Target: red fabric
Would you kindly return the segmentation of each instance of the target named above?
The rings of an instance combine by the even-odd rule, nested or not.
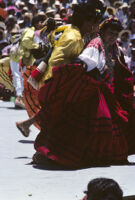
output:
[[[115,93],[116,97],[123,108],[123,109],[127,110],[129,114],[131,114],[133,110],[133,77],[131,71],[123,64],[118,60],[117,60],[115,69],[114,74],[115,72],[114,86],[115,84]]]
[[[20,68],[21,68],[25,67],[25,63],[24,65],[23,60],[22,58],[19,63]]]
[[[35,80],[39,82],[41,79],[43,75],[43,73],[36,68],[34,71],[32,71],[31,75]]]
[[[11,81],[12,81],[12,73],[10,65],[9,68],[8,73],[7,73]]]
[[[8,12],[2,8],[0,6],[0,16],[4,19],[6,19],[7,15],[8,17]]]
[[[128,155],[128,148],[127,139],[124,134],[125,126],[127,126],[128,118],[129,115],[128,110],[122,108],[116,97],[116,95],[111,92],[116,90],[115,85],[112,91],[107,83],[106,79],[100,83],[92,78],[86,73],[81,65],[75,64],[73,65],[67,65],[59,67],[55,67],[53,70],[53,78],[42,87],[39,92],[39,101],[41,105],[41,109],[36,116],[37,123],[41,126],[41,131],[37,137],[35,143],[35,149],[43,154],[47,157],[54,160],[58,163],[70,167],[80,167],[89,166],[93,160],[108,161],[120,161],[126,159]],[[131,74],[125,73],[125,75],[131,76]],[[120,95],[123,94],[122,89]],[[124,76],[123,78],[128,78]],[[128,98],[127,94],[126,98]]]

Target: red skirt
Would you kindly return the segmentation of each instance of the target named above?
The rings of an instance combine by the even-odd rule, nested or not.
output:
[[[106,80],[99,82],[90,77],[85,71],[82,65],[72,64],[53,68],[53,78],[48,81],[45,85],[43,85],[39,92],[39,100],[41,107],[40,111],[36,115],[36,120],[41,128],[41,130],[35,141],[35,149],[48,158],[53,160],[62,165],[69,167],[79,167],[90,166],[92,162],[96,160],[101,161],[111,161],[109,162],[121,161],[127,159],[128,153],[128,145],[124,130],[128,123],[128,112],[123,109],[122,108],[114,95],[108,86]]]

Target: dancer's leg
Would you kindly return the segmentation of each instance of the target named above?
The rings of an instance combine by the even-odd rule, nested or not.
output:
[[[13,78],[13,82],[16,93],[15,106],[17,108],[25,108],[25,106],[23,100],[23,89],[24,91],[23,84],[23,80],[22,75],[19,69],[19,63],[15,62],[12,60],[10,60],[11,72],[12,70]]]
[[[30,133],[30,127],[36,120],[35,121],[35,116],[32,117],[24,121],[22,121],[16,122],[16,125],[19,130],[20,130],[23,135],[23,136],[28,137]]]

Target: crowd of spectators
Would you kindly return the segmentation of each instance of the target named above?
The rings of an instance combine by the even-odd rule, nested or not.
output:
[[[59,25],[70,23],[70,17],[72,14],[72,9],[74,5],[81,1],[86,1],[84,0],[30,0],[26,1],[26,0],[21,1],[19,0],[16,1],[12,0],[1,0],[0,3],[0,46],[1,56],[3,56],[3,48],[9,44],[10,42],[10,38],[13,33],[14,28],[15,29],[19,31],[26,28],[31,26],[31,24],[33,16],[39,15],[43,17],[43,18],[52,17],[56,20]],[[135,0],[118,0],[120,1],[112,0],[105,0],[106,5],[107,7],[106,12],[104,16],[105,18],[110,17],[117,17],[121,22],[124,28],[121,34],[120,33],[119,41],[121,45],[124,50],[125,55],[130,56],[132,55],[131,51],[134,47],[135,33]]]
[[[11,39],[14,34],[21,33],[27,28],[32,26],[32,19],[36,16],[40,16],[41,21],[45,21],[46,19],[50,17],[55,19],[57,26],[71,23],[71,18],[73,10],[74,5],[80,2],[86,2],[86,0],[21,0],[0,0],[0,59],[4,57],[10,56],[9,53],[11,43]],[[123,29],[119,35],[118,42],[124,54],[126,63],[132,71],[135,78],[135,0],[100,0],[105,2],[106,7],[106,11],[104,15],[105,19],[109,17],[117,17],[123,25]]]
[[[58,25],[70,23],[72,13],[72,9],[74,5],[81,1],[86,1],[84,0],[31,0],[25,1],[27,0],[19,1],[21,0],[14,1],[16,0],[1,0],[0,3],[0,57],[6,56],[8,52],[4,51],[4,47],[10,44],[10,40],[15,31],[20,31],[26,28],[31,26],[33,16],[40,15],[44,19],[49,17],[53,17],[56,21]],[[135,60],[134,56],[135,52],[135,0],[105,0],[107,8],[104,16],[105,18],[110,17],[117,17],[121,22],[123,26],[123,30],[120,34],[119,39],[119,43],[125,54],[126,61],[133,71],[133,67]]]

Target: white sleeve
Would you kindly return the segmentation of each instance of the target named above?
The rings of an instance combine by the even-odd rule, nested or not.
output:
[[[87,71],[89,71],[97,67],[98,65],[99,56],[99,52],[97,48],[93,47],[89,47],[85,49],[84,49],[82,53],[79,55],[79,59],[83,61],[87,66],[88,67]]]

